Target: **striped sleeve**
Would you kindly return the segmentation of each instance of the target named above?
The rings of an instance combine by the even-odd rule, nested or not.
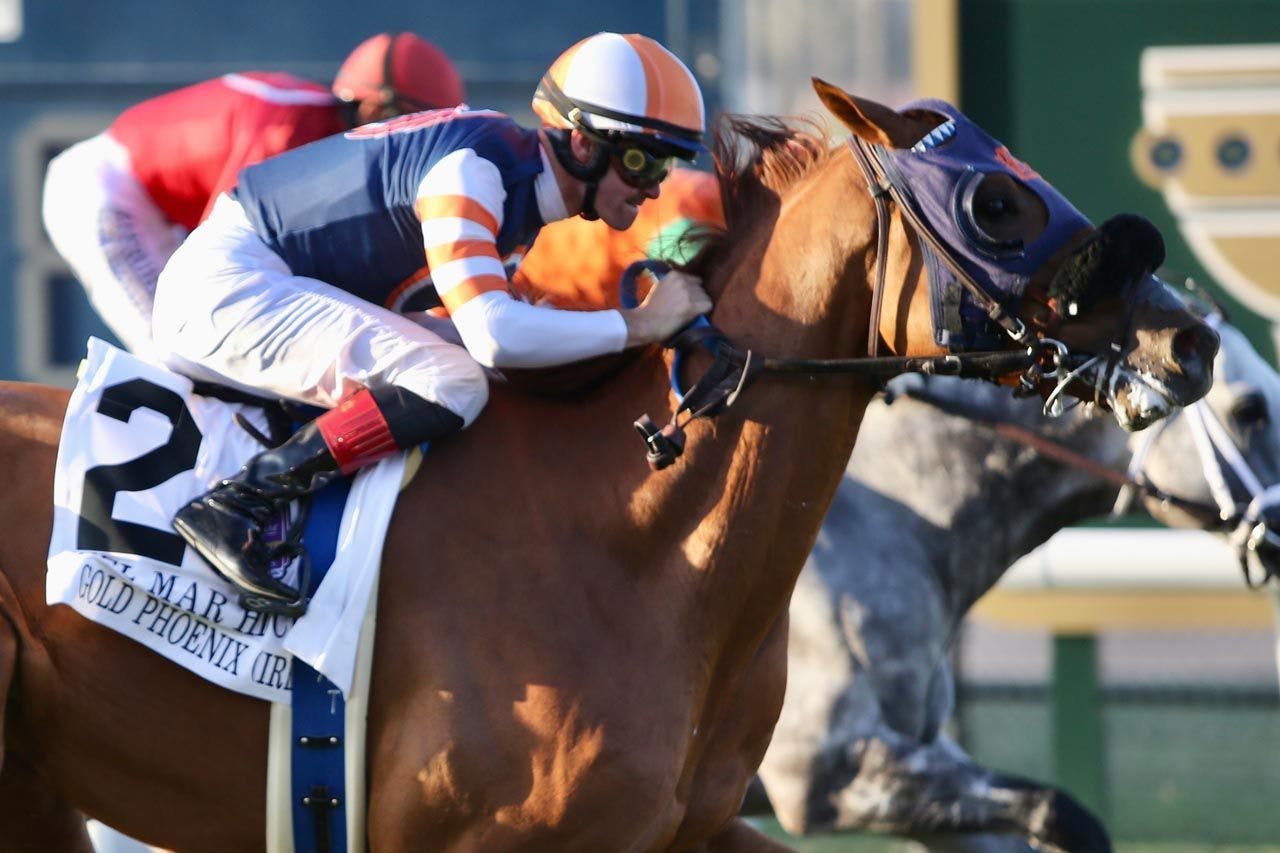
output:
[[[427,260],[433,283],[466,348],[480,363],[490,367],[546,367],[618,351],[625,346],[627,331],[622,315],[615,310],[575,312],[528,305],[510,296],[506,274],[496,248],[496,234],[500,228],[505,192],[500,172],[495,165],[466,148],[452,153],[434,165],[420,185],[416,206],[422,223]]]
[[[497,250],[496,237],[502,223],[502,213],[506,195],[501,174],[496,166],[470,149],[461,149],[446,156],[432,166],[419,187],[415,208],[422,223],[426,259],[436,291],[445,307],[452,313],[478,294],[507,289],[507,278]]]

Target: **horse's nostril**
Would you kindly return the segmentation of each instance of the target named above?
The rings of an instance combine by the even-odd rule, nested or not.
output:
[[[1177,332],[1173,341],[1173,354],[1180,359],[1186,359],[1198,356],[1206,359],[1215,348],[1213,340],[1200,329],[1193,327],[1188,327]]]

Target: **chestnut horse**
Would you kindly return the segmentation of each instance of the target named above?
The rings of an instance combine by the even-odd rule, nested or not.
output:
[[[611,378],[566,399],[497,388],[485,417],[455,440],[432,449],[397,509],[384,550],[369,720],[368,841],[373,850],[779,850],[736,815],[781,709],[785,678],[788,599],[840,479],[874,386],[870,379],[761,378],[716,420],[692,423],[683,460],[653,474],[628,420],[642,412],[672,411],[667,358],[654,351],[624,363]],[[264,845],[266,703],[220,689],[65,608],[45,606],[43,576],[53,463],[66,393],[13,383],[0,389],[0,520],[0,694],[8,697],[0,750],[0,850],[83,850],[83,813],[152,844],[192,851],[254,850]],[[884,347],[898,354],[937,354],[921,242],[896,206],[882,224],[853,150],[772,122],[738,123],[718,145],[729,226],[703,256],[715,323],[735,343],[772,356],[833,359],[865,354],[877,271],[885,271],[876,323]],[[1068,310],[1055,337],[1079,354],[1114,352],[1097,385],[1123,421],[1138,425],[1202,396],[1210,381],[1215,335],[1144,273],[1130,284],[1089,282],[1097,297],[1076,317]],[[900,113],[815,80],[824,103],[859,139],[904,151],[939,127],[945,117],[924,108]],[[1031,245],[1045,228],[1045,208],[1028,184],[999,171],[980,189],[973,215],[984,232]],[[1045,274],[1074,258],[1066,240]],[[692,375],[711,359],[695,352],[688,366]]]

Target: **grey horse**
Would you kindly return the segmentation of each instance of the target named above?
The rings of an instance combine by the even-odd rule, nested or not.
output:
[[[1267,518],[1276,497],[1266,488],[1280,481],[1280,379],[1237,329],[1223,323],[1214,387],[1197,409],[1181,413],[1161,431],[1126,435],[1109,418],[1089,417],[1078,410],[1056,420],[1041,417],[1039,400],[1014,400],[1006,389],[958,379],[906,377],[869,409],[844,480],[792,599],[788,683],[784,709],[758,776],[783,827],[796,834],[846,829],[877,831],[923,840],[930,849],[981,851],[1043,850],[1110,851],[1109,837],[1099,821],[1061,789],[981,767],[943,732],[955,702],[949,650],[967,612],[1012,563],[1067,525],[1110,511],[1121,486],[1055,461],[950,411],[1029,427],[1109,468],[1133,473],[1187,504],[1145,498],[1148,510],[1166,524],[1207,528],[1219,526],[1263,572],[1277,562]]]

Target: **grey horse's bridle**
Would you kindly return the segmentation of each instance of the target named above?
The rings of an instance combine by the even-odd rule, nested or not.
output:
[[[1217,511],[1217,530],[1230,531],[1229,540],[1237,555],[1246,585],[1254,589],[1262,586],[1276,573],[1260,561],[1258,551],[1264,543],[1280,551],[1280,534],[1270,529],[1265,520],[1267,510],[1280,506],[1280,482],[1265,487],[1259,479],[1222,422],[1204,397],[1192,404],[1176,411],[1145,434],[1131,458],[1127,473],[1129,479],[1137,483],[1146,482],[1145,468],[1147,456],[1164,430],[1181,414],[1185,417],[1200,459],[1202,470]],[[1125,486],[1118,497],[1113,514],[1120,514],[1132,502],[1134,486]],[[1228,478],[1228,472],[1248,494],[1248,501],[1238,501]],[[1221,314],[1211,312],[1204,320],[1217,331],[1224,319]]]

